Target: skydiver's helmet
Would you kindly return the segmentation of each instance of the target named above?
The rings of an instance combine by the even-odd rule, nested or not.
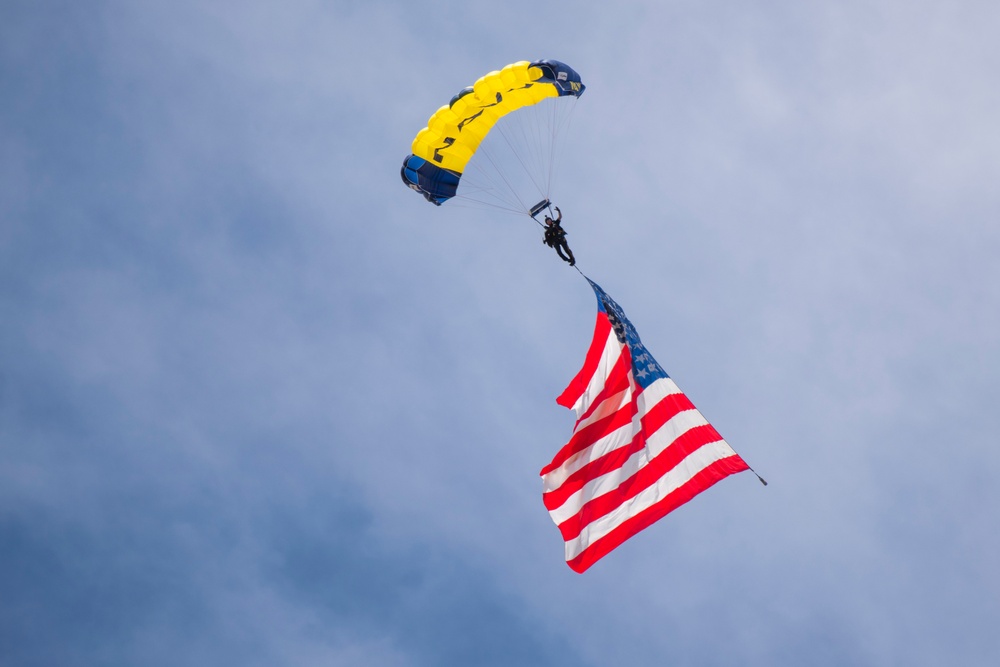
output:
[[[550,226],[555,222],[551,217],[547,216],[546,216],[544,220],[546,225]]]

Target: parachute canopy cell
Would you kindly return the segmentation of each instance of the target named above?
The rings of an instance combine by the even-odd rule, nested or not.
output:
[[[579,97],[585,88],[578,73],[567,65],[555,60],[541,60],[536,62],[520,61],[489,73],[455,95],[449,104],[438,109],[429,119],[426,127],[419,131],[412,143],[412,154],[404,160],[401,176],[407,186],[421,193],[430,202],[439,205],[455,196],[463,171],[482,141],[500,118],[507,114],[552,97],[570,96]]]

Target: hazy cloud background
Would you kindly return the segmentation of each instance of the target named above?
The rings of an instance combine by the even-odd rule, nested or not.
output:
[[[997,366],[1000,355],[1000,86],[1000,8],[989,2],[662,2],[609,4],[334,2],[12,2],[0,4],[0,664],[7,665],[768,665],[994,665],[1000,657],[992,632],[1000,615]],[[487,212],[429,205],[399,182],[399,165],[430,112],[483,73],[517,60],[548,57],[571,63],[589,87],[576,108],[556,193],[581,267],[621,303],[656,357],[733,446],[772,483],[765,490],[748,474],[727,480],[632,540],[581,577],[564,566],[558,533],[541,504],[538,472],[570,434],[571,416],[553,401],[582,363],[596,307],[587,284],[541,244],[534,225]]]

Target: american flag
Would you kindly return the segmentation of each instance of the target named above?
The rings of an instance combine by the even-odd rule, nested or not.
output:
[[[620,544],[725,477],[750,468],[705,419],[650,354],[618,304],[595,283],[588,279],[597,296],[598,311],[594,337],[582,368],[556,402],[575,411],[577,420],[570,440],[542,471],[544,503],[565,540],[566,560],[571,569],[581,573]]]

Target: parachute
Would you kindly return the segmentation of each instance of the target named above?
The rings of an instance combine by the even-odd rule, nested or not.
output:
[[[551,100],[579,98],[585,88],[578,73],[567,65],[555,60],[520,61],[484,75],[473,85],[458,92],[447,105],[437,110],[413,140],[411,154],[404,160],[401,175],[404,184],[423,195],[430,202],[439,206],[454,197],[531,215],[533,206],[524,202],[537,200],[534,194],[526,201],[527,192],[520,182],[529,182],[543,200],[547,200],[551,183],[551,166],[556,138],[569,113],[559,113],[558,104]],[[496,126],[504,136],[500,147],[511,150],[513,157],[500,159],[483,143]],[[527,110],[549,107],[541,112],[531,126],[506,127],[508,114],[512,118],[525,116]],[[527,181],[519,181],[514,171],[527,173]],[[473,172],[483,172],[485,176],[478,180],[471,178]],[[473,159],[479,151],[488,155]]]

